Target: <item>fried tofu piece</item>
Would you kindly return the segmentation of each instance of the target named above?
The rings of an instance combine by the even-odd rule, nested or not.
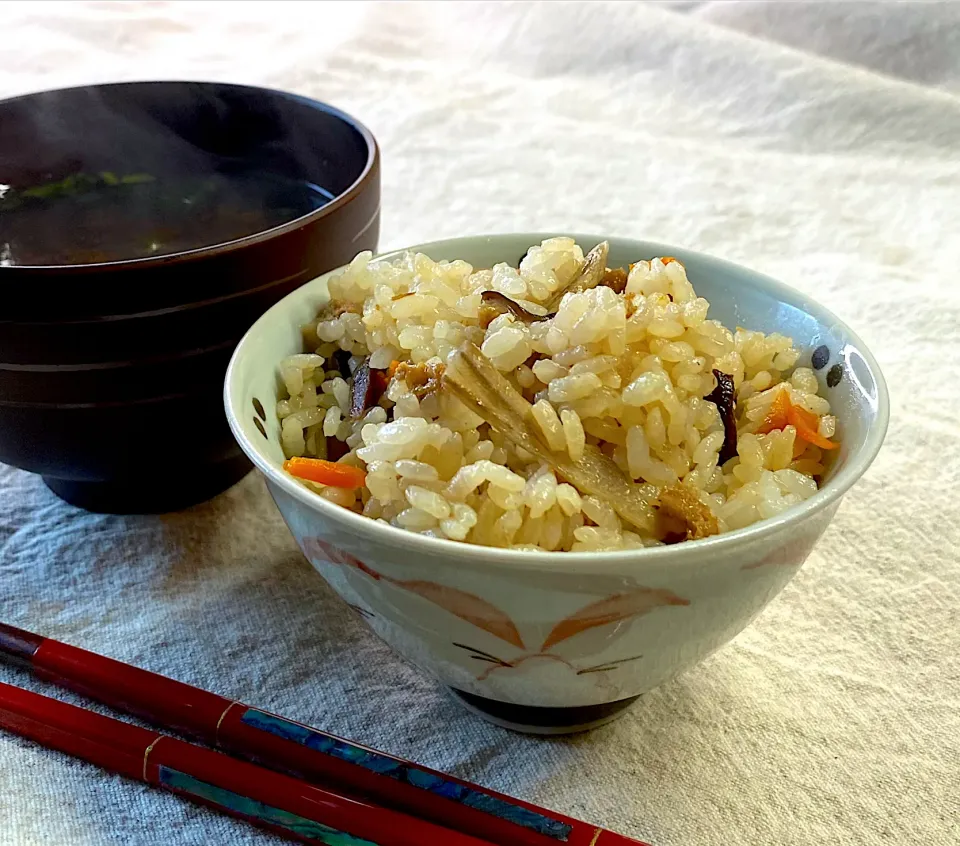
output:
[[[411,392],[421,399],[427,395],[436,391],[440,388],[445,366],[440,362],[435,361],[425,363],[415,364],[404,362],[399,363],[394,372],[394,377],[403,380]]]
[[[719,525],[716,517],[706,504],[702,502],[694,489],[681,483],[667,488],[662,491],[659,498],[658,519],[660,534],[666,543],[673,543],[685,540],[701,539],[719,533]]]

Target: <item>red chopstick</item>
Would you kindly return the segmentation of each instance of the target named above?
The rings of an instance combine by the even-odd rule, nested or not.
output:
[[[174,730],[264,766],[374,802],[502,846],[624,846],[641,842],[478,786],[443,773],[362,746],[318,730],[135,667],[0,623],[0,656],[29,668],[34,674],[118,709],[141,717],[161,727]]]
[[[126,776],[175,793],[249,821],[290,838],[313,844],[349,844],[353,846],[416,846],[455,843],[459,846],[490,846],[487,842],[359,800],[344,796],[198,746],[0,682],[0,727]]]

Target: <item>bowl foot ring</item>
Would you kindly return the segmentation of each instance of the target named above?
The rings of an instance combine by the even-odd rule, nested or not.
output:
[[[487,698],[450,687],[450,691],[469,711],[494,724],[522,733],[548,735],[568,734],[586,731],[606,724],[621,716],[639,699],[639,695],[597,705],[568,707],[548,707],[517,705]]]
[[[96,513],[129,514],[152,514],[178,511],[205,501],[226,490],[245,476],[252,469],[252,465],[245,456],[241,455],[210,465],[197,467],[191,475],[183,474],[167,482],[154,480],[80,481],[43,476],[43,481],[52,492],[71,505]]]

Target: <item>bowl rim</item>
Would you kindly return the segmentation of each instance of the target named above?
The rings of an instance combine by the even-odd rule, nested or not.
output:
[[[367,146],[367,159],[356,179],[344,190],[320,208],[270,228],[231,240],[167,254],[80,264],[51,264],[13,265],[3,269],[11,276],[15,273],[30,274],[47,273],[61,277],[77,274],[104,273],[114,270],[150,268],[170,264],[204,259],[235,250],[241,250],[282,236],[334,213],[354,199],[375,169],[379,158],[379,147],[371,131],[355,117],[327,103],[302,94],[270,87],[209,80],[172,78],[168,79],[127,80],[123,81],[77,85],[35,91],[0,99],[0,106],[35,97],[77,90],[165,85],[183,85],[214,86],[263,93],[284,99],[297,101],[317,110],[330,114],[357,131]]]
[[[238,418],[240,396],[233,388],[245,349],[258,330],[284,309],[287,300],[343,268],[336,268],[307,283],[267,310],[246,332],[231,357],[224,381],[224,403],[229,426],[242,450],[267,480],[310,509],[348,532],[378,544],[439,555],[446,554],[482,565],[541,570],[570,570],[587,562],[609,565],[628,564],[635,566],[669,560],[671,566],[702,563],[705,556],[770,536],[801,523],[835,503],[862,477],[880,451],[889,423],[889,396],[887,386],[875,357],[859,336],[832,312],[798,290],[771,277],[725,259],[674,245],[625,237],[563,233],[581,243],[595,243],[608,238],[637,244],[660,255],[686,254],[738,274],[747,273],[749,284],[767,288],[779,299],[788,301],[802,297],[819,323],[840,327],[863,356],[877,389],[876,418],[847,464],[811,497],[771,518],[762,519],[747,527],[696,540],[638,549],[573,552],[505,549],[425,536],[365,517],[331,503],[302,486],[259,451],[259,446],[245,435]],[[390,258],[412,250],[428,254],[431,249],[456,247],[458,242],[493,241],[506,237],[528,239],[532,245],[558,234],[539,232],[485,234],[435,240],[377,254],[376,258]]]

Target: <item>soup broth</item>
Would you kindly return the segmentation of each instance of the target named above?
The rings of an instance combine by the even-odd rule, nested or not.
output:
[[[148,173],[76,173],[59,181],[24,187],[0,185],[0,266],[78,265],[162,256],[236,240],[286,223],[320,208],[333,199],[333,194],[320,186],[250,169],[199,176],[154,176]]]

